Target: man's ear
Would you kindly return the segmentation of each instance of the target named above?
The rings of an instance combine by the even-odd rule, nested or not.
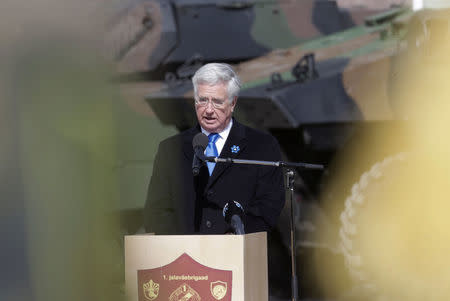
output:
[[[237,96],[235,96],[231,104],[231,112],[235,111],[234,110],[234,108],[237,102]]]

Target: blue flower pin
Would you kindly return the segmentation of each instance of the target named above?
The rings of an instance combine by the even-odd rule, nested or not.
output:
[[[231,148],[231,152],[234,153],[238,153],[240,151],[240,147],[236,145],[233,145]]]

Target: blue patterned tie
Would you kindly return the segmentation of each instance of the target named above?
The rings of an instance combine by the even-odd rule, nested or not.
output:
[[[218,152],[215,143],[220,136],[216,133],[212,133],[207,137],[209,138],[209,142],[206,148],[205,155],[209,157],[216,157],[218,156]],[[207,162],[209,173],[211,175],[213,171],[216,164],[217,163]]]

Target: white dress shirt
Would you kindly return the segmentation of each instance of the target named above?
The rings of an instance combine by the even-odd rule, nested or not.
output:
[[[229,123],[225,128],[224,130],[219,133],[219,138],[217,139],[215,144],[218,152],[218,154],[219,156],[221,152],[227,139],[231,129],[233,122],[232,118]],[[201,132],[208,136],[209,136],[210,132],[207,131],[201,127]]]

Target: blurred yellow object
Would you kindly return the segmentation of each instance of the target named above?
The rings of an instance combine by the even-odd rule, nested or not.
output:
[[[439,39],[425,37],[423,44],[416,49],[414,45],[409,45],[408,51],[396,58],[400,63],[395,70],[395,84],[392,88],[391,101],[396,104],[399,116],[405,118],[406,132],[387,131],[368,138],[364,147],[356,150],[360,157],[369,162],[373,159],[372,155],[379,142],[388,144],[405,138],[399,135],[409,135],[406,151],[383,158],[366,171],[354,185],[344,202],[344,208],[340,214],[339,247],[343,254],[347,270],[332,271],[334,278],[340,278],[349,273],[357,293],[348,295],[343,299],[369,300],[450,300],[450,220],[448,216],[450,211],[450,140],[447,133],[450,128],[450,66],[447,28],[446,34]],[[317,268],[322,280],[331,278],[322,258],[318,258]],[[328,290],[339,289],[329,282],[323,285]],[[354,158],[344,158],[345,162],[363,162]],[[331,210],[339,210],[340,206],[335,204],[330,206]]]

